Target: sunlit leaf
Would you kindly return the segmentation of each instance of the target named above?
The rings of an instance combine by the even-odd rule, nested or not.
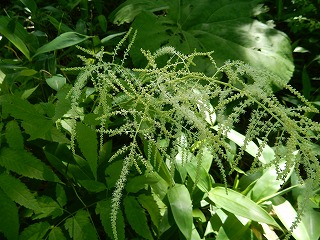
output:
[[[262,208],[249,198],[240,193],[230,189],[227,190],[223,187],[215,187],[208,193],[208,198],[218,206],[236,215],[241,216],[254,221],[266,223],[280,228],[274,219]]]
[[[178,227],[182,233],[187,239],[191,239],[192,229],[193,218],[192,213],[192,203],[188,189],[183,185],[177,184],[176,185],[170,188],[169,189],[167,194],[171,210],[175,221]]]
[[[56,75],[46,79],[47,84],[53,89],[57,91],[59,91],[66,83],[66,78],[60,74],[58,74]]]
[[[273,205],[273,209],[275,213],[286,228],[289,230],[296,219],[297,215],[296,211],[292,206],[289,201],[288,201],[284,198],[280,196],[277,197],[273,199],[272,198]],[[298,240],[310,240],[310,238],[307,230],[303,223],[304,222],[300,222],[297,227],[293,230],[292,234],[295,239]]]

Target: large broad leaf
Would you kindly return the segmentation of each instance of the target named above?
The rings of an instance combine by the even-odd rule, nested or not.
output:
[[[265,223],[275,226],[280,227],[273,218],[262,208],[257,204],[247,197],[233,190],[228,189],[227,193],[225,187],[215,187],[208,193],[208,198],[217,205],[226,210],[236,215],[241,216],[254,221]]]
[[[131,55],[135,65],[140,66],[146,63],[146,61],[140,52],[140,48],[153,51],[162,46],[169,45],[184,53],[191,53],[195,50],[203,52],[214,51],[213,56],[217,63],[218,67],[223,65],[226,60],[241,60],[255,67],[266,69],[280,76],[286,82],[292,77],[293,67],[290,43],[288,37],[283,33],[276,30],[272,27],[252,18],[263,11],[257,7],[259,1],[255,0],[243,0],[239,1],[221,0],[214,1],[206,0],[192,1],[194,0],[178,1],[170,1],[168,0],[164,2],[170,7],[161,15],[156,15],[148,11],[142,11],[135,19],[132,26],[139,31],[131,51]],[[202,60],[197,63],[196,70],[211,74],[217,70],[208,61]],[[130,4],[132,8],[139,7],[139,4],[134,5]],[[128,6],[124,4],[123,9]]]
[[[34,57],[42,53],[44,53],[56,50],[61,49],[72,46],[76,45],[90,38],[90,36],[83,35],[76,32],[66,32],[57,37],[50,42],[44,45],[37,50],[33,57]]]
[[[188,189],[183,185],[176,184],[176,185],[169,189],[167,194],[172,213],[175,221],[178,227],[182,233],[186,238],[187,239],[191,239],[192,229],[193,218],[192,213],[192,203]]]

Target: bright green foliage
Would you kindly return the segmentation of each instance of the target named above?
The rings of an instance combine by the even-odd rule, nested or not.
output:
[[[221,187],[216,187],[211,190],[208,195],[209,199],[219,206],[236,215],[240,216],[259,222],[267,223],[268,224],[279,227],[279,226],[273,218],[262,208],[256,204],[250,199],[240,193],[230,190],[226,191],[226,189]]]
[[[231,173],[235,171],[246,151],[253,156],[252,171],[256,167],[264,169],[274,165],[275,181],[288,179],[293,169],[300,174],[300,164],[305,169],[304,173],[312,183],[307,189],[306,196],[312,196],[311,190],[319,184],[319,165],[310,140],[318,140],[319,124],[310,120],[299,112],[318,112],[315,108],[302,96],[274,74],[254,68],[239,61],[227,62],[211,77],[199,72],[191,72],[190,68],[197,57],[207,56],[215,64],[210,53],[196,53],[185,55],[177,51],[172,47],[163,47],[154,53],[143,51],[148,63],[146,68],[131,70],[113,62],[107,63],[102,60],[102,51],[98,55],[86,50],[89,55],[96,58],[96,63],[90,64],[82,57],[87,66],[75,69],[82,70],[77,81],[68,95],[72,102],[72,108],[75,113],[82,102],[82,93],[89,82],[93,84],[98,95],[98,102],[92,111],[101,123],[92,122],[100,135],[101,146],[105,138],[124,139],[128,142],[116,149],[109,162],[117,160],[114,164],[118,166],[122,160],[122,170],[117,172],[118,179],[114,182],[114,172],[107,169],[106,173],[111,176],[114,187],[111,208],[111,225],[114,238],[117,239],[117,213],[121,206],[121,197],[125,190],[135,193],[144,188],[144,184],[139,184],[134,187],[130,186],[130,181],[139,183],[143,176],[136,179],[128,180],[133,167],[136,172],[148,175],[150,171],[156,171],[168,183],[159,188],[162,183],[146,181],[161,198],[167,195],[174,219],[182,234],[187,238],[191,238],[192,221],[191,208],[189,218],[180,216],[174,202],[185,193],[181,189],[172,195],[176,186],[169,186],[177,182],[176,170],[180,175],[183,184],[186,180],[187,173],[191,179],[186,183],[194,198],[205,198],[204,192],[216,192],[218,188],[211,189],[212,181],[207,173],[213,161],[217,165],[221,175],[221,179],[227,188],[227,174],[226,169],[228,164]],[[256,209],[255,213],[245,217],[256,221],[278,226],[273,218],[251,200],[244,197],[242,204],[231,207],[223,203],[222,208],[241,216],[248,213],[248,209]],[[297,96],[302,104],[297,108],[284,108],[272,94],[270,86],[273,81]],[[245,133],[236,137],[234,129],[244,115],[248,120],[247,111],[249,111],[249,122],[240,130]],[[270,196],[279,190],[280,184],[272,192],[258,193],[254,187],[253,199],[257,201]],[[230,139],[240,146],[236,156],[230,159],[230,146],[225,138]],[[211,202],[219,205],[226,200],[222,195],[210,196]],[[274,147],[273,155],[267,152],[269,140],[273,135],[279,135],[272,143]],[[157,60],[163,56],[170,56],[165,66],[159,66]],[[166,224],[159,227],[162,235],[171,224],[169,219]],[[81,140],[77,139],[77,130],[72,137],[74,146],[78,142],[81,150]],[[146,142],[145,155],[141,152],[139,142]],[[73,117],[77,122],[81,121],[81,115]],[[159,152],[161,161],[157,160],[155,149]],[[254,141],[258,138],[262,139],[257,146]],[[225,78],[218,77],[220,73],[225,73]],[[240,200],[242,194],[234,192]],[[128,188],[123,187],[128,181]],[[185,194],[189,195],[186,187]],[[188,219],[188,225],[184,223]]]
[[[320,112],[287,83],[292,73],[291,53],[287,37],[265,21],[265,8],[256,1],[163,1],[129,0],[120,5],[111,18],[119,24],[126,22],[138,29],[137,33],[128,32],[117,46],[117,38],[126,34],[128,25],[117,26],[109,24],[108,13],[117,7],[116,1],[67,1],[15,0],[9,3],[4,1],[0,14],[0,119],[0,238],[17,239],[243,239],[279,239],[316,240],[320,238],[319,185],[319,123],[315,120]],[[312,79],[307,65],[303,74],[303,93],[310,98],[314,89],[309,89]],[[276,84],[282,90],[274,95],[272,85]],[[289,208],[291,217],[282,217]],[[276,1],[280,10],[281,1]]]

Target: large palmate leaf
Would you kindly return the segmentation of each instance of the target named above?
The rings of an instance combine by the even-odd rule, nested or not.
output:
[[[276,74],[286,81],[290,80],[293,70],[293,66],[291,54],[291,49],[289,41],[285,34],[276,30],[273,27],[252,18],[264,11],[257,0],[243,0],[239,1],[231,0],[219,0],[215,1],[205,0],[194,1],[190,0],[182,1],[168,1],[158,2],[158,8],[155,7],[146,9],[150,11],[142,11],[136,17],[132,26],[139,31],[131,52],[134,63],[139,66],[143,65],[146,61],[140,51],[141,48],[147,50],[154,51],[162,46],[169,45],[184,53],[190,53],[195,50],[205,52],[214,51],[213,56],[219,68],[226,60],[241,60],[256,67],[268,69]],[[211,75],[215,70],[210,63],[202,59],[197,65],[196,70],[204,72]],[[132,9],[140,8],[142,2],[147,2],[139,0],[135,1],[127,1],[119,11],[127,7],[129,3]],[[161,15],[156,15],[152,13],[152,9],[162,9],[166,9]],[[119,19],[119,15],[115,15],[114,21],[121,23]],[[124,18],[123,21],[130,20]]]

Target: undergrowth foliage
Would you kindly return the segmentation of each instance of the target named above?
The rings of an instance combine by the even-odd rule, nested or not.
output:
[[[279,179],[285,179],[293,167],[299,175],[300,181],[308,183],[305,198],[308,199],[312,194],[313,187],[319,185],[320,173],[320,166],[312,144],[319,140],[320,124],[308,119],[308,112],[318,112],[306,99],[291,87],[266,70],[256,69],[240,61],[230,61],[219,67],[214,75],[208,76],[200,72],[190,71],[194,58],[209,58],[214,66],[214,52],[203,53],[197,52],[185,55],[168,46],[161,48],[154,53],[142,50],[148,62],[146,68],[132,69],[125,67],[125,61],[133,40],[125,52],[122,62],[118,63],[115,59],[122,44],[129,36],[129,32],[116,48],[112,62],[104,62],[103,48],[98,54],[84,49],[91,59],[81,56],[86,66],[66,70],[82,70],[68,96],[72,102],[71,106],[74,112],[78,111],[85,88],[88,84],[92,85],[97,96],[91,110],[98,124],[93,128],[84,122],[81,114],[75,115],[71,138],[73,153],[76,154],[77,130],[80,125],[95,130],[100,139],[100,148],[108,139],[116,138],[124,141],[114,151],[108,162],[122,160],[122,169],[114,188],[111,203],[111,222],[113,235],[117,240],[117,213],[121,205],[123,192],[128,176],[133,169],[143,174],[159,171],[162,165],[168,167],[172,176],[170,184],[175,185],[174,177],[177,153],[182,151],[182,162],[186,165],[190,160],[188,152],[197,152],[197,169],[201,169],[202,161],[201,155],[204,148],[210,151],[226,187],[228,186],[227,178],[243,160],[249,142],[256,141],[260,149],[251,163],[252,172],[275,164]],[[288,107],[280,103],[272,91],[273,83],[283,87],[296,96],[302,102],[298,107]],[[238,148],[237,155],[231,162],[227,155],[230,147],[227,136],[230,129],[235,129],[245,135],[244,145]],[[275,159],[265,165],[258,161],[266,145],[272,146],[275,152]],[[88,164],[96,177],[97,164],[93,160]],[[160,152],[161,162],[152,156]],[[296,226],[300,217],[300,213],[292,227]],[[280,166],[285,159],[285,168]]]

